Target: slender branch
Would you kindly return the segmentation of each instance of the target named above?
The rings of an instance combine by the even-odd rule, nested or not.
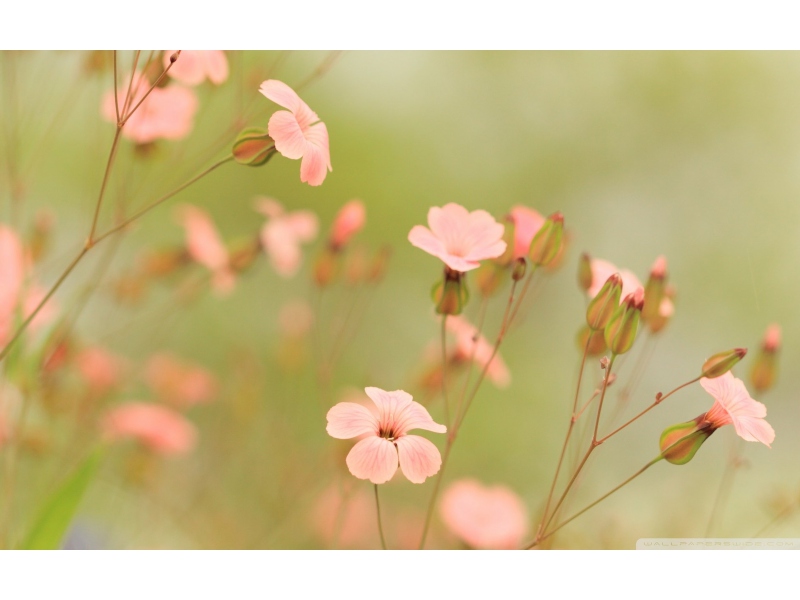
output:
[[[124,126],[125,124],[149,95],[162,81],[172,66],[178,59],[181,51],[180,50],[170,57],[170,62],[140,100],[137,103],[125,116],[119,125]]]
[[[387,550],[387,547],[382,526],[379,500],[378,491],[378,484],[374,484],[374,493],[376,506],[378,526],[380,536],[381,544],[383,550]]]
[[[424,548],[435,505],[435,500],[438,494],[452,447],[449,436],[446,444],[441,467],[435,481],[431,499],[428,505],[422,535],[418,549],[423,550]]]
[[[93,238],[95,234],[101,207],[112,168],[116,155],[122,130],[122,125],[118,124],[116,128],[115,134],[110,151],[97,201],[89,235],[86,242],[88,247],[92,246],[94,242]]]
[[[113,49],[113,63],[114,85],[114,94],[115,110],[116,122],[119,123],[120,119],[120,115],[118,99],[118,95],[117,56],[117,51]]]
[[[447,385],[446,381],[447,375],[447,364],[446,341],[446,323],[448,315],[444,314],[442,317],[441,332],[441,349],[442,365],[441,388],[445,414],[445,421],[450,428],[454,423],[451,423],[450,416],[449,402],[447,392]]]

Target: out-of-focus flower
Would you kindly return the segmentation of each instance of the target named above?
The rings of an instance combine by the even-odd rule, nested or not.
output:
[[[122,132],[123,136],[139,144],[145,144],[161,139],[178,140],[187,136],[193,128],[195,114],[198,108],[198,100],[193,90],[180,86],[173,85],[162,88],[155,87],[124,125]],[[138,73],[132,78],[136,89],[128,106],[129,112],[145,95],[151,85],[146,79]],[[112,123],[117,123],[116,111],[113,90],[105,93],[102,101],[101,112],[104,119]],[[125,104],[126,90],[124,86],[119,90],[117,99],[119,110],[122,111]]]
[[[302,261],[301,243],[307,243],[313,241],[318,231],[318,223],[316,215],[312,212],[307,210],[294,211],[287,213],[277,201],[266,198],[262,198],[257,201],[256,209],[269,218],[261,230],[260,237],[262,245],[277,273],[283,277],[292,277],[297,273]]]
[[[468,361],[472,359],[479,368],[484,368],[491,358],[487,372],[487,377],[499,388],[507,387],[510,382],[510,372],[498,352],[492,359],[494,348],[483,335],[478,332],[477,328],[460,316],[448,316],[446,323],[446,328],[456,336],[455,357],[461,360]]]
[[[294,300],[283,305],[278,314],[278,324],[281,331],[285,336],[292,338],[301,338],[307,335],[310,331],[314,321],[314,312],[310,305],[305,300]]]
[[[625,269],[618,269],[614,264],[602,259],[592,258],[590,261],[592,276],[592,281],[591,285],[587,291],[588,296],[592,298],[597,295],[610,276],[615,273],[619,273],[622,280],[622,287],[621,298],[624,298],[638,289],[643,287],[636,275],[629,270]]]
[[[519,547],[528,528],[528,516],[526,508],[519,496],[506,486],[498,485],[486,487],[474,479],[463,479],[451,484],[443,494],[440,508],[440,512],[447,527],[470,547],[478,549],[514,549]]]
[[[770,324],[766,330],[759,353],[756,357],[750,372],[751,382],[756,391],[760,393],[767,391],[773,386],[777,375],[777,357],[781,342],[781,330],[779,324]]]
[[[198,263],[204,266],[212,272],[212,285],[219,294],[226,294],[231,292],[235,284],[235,274],[230,265],[230,260],[228,251],[222,242],[212,220],[206,212],[196,207],[188,205],[182,205],[177,212],[178,220],[185,229],[187,250],[191,258]]]
[[[346,203],[338,212],[335,218],[332,226],[329,240],[331,246],[335,249],[339,249],[347,245],[353,235],[362,229],[366,220],[366,213],[364,205],[361,200],[355,199]]]
[[[144,373],[147,384],[162,400],[178,408],[184,409],[199,404],[207,403],[213,400],[218,391],[218,384],[216,378],[204,368],[179,359],[169,353],[160,353],[151,357],[147,363]]]
[[[469,212],[466,208],[454,203],[449,203],[442,207],[431,207],[428,213],[428,222],[430,229],[420,225],[414,226],[408,235],[409,243],[441,259],[451,270],[465,272],[479,267],[481,260],[495,258],[503,254],[506,248],[506,242],[502,241],[504,226],[496,221],[488,212],[481,210]]]
[[[411,395],[401,390],[388,392],[375,387],[366,387],[365,391],[375,404],[377,410],[371,410],[357,403],[341,402],[327,412],[327,431],[333,438],[344,439],[366,436],[355,444],[347,456],[346,463],[351,473],[359,479],[368,479],[375,484],[385,483],[391,479],[399,466],[405,476],[413,483],[423,483],[425,479],[437,473],[441,465],[441,456],[436,446],[426,438],[406,433],[413,429],[421,429],[441,433],[446,433],[446,427],[434,422],[426,409],[412,399]]]
[[[119,384],[123,376],[126,364],[123,359],[98,346],[91,346],[80,351],[75,358],[77,369],[90,388],[99,394],[103,394]]]
[[[510,217],[514,224],[514,249],[513,258],[526,258],[533,238],[545,222],[545,218],[535,210],[522,205],[513,206],[510,212]]]
[[[58,313],[59,308],[52,296],[42,307],[30,323],[28,328],[31,335],[36,335],[36,333],[54,321]],[[47,294],[47,290],[38,284],[31,284],[26,292],[23,304],[23,310],[25,318],[30,316]]]
[[[207,79],[216,85],[219,85],[227,80],[229,71],[227,59],[224,52],[219,50],[195,51],[183,50],[169,71],[169,76],[186,85],[195,86],[201,83]],[[166,51],[163,57],[163,62],[165,69],[170,63],[170,59],[175,51]]]
[[[268,133],[275,142],[275,148],[285,157],[291,159],[301,159],[301,181],[313,186],[322,184],[328,171],[332,171],[329,149],[329,138],[326,126],[299,96],[286,84],[277,80],[265,80],[258,89],[266,98],[289,110],[273,113],[268,124]]]
[[[311,521],[317,533],[327,545],[338,548],[364,548],[378,544],[378,536],[374,515],[374,502],[365,489],[359,487],[353,478],[338,483],[333,483],[324,490],[315,503]]]
[[[705,415],[704,420],[710,424],[715,429],[728,424],[733,424],[737,434],[744,440],[761,442],[769,447],[774,440],[776,434],[765,418],[767,411],[765,405],[751,398],[743,382],[728,371],[724,375],[712,379],[702,378],[699,383],[715,400],[714,405]]]
[[[112,440],[133,438],[137,440],[146,447],[159,454],[168,455],[186,454],[195,447],[197,435],[195,427],[180,414],[167,407],[144,403],[128,403],[117,407],[106,413],[102,425],[105,435]]]
[[[22,245],[18,236],[12,228],[0,223],[0,342],[4,345],[8,342],[13,324],[16,309],[20,295],[24,278],[24,255]]]

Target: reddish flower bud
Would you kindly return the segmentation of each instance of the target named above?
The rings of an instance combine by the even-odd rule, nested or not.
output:
[[[533,238],[528,255],[529,259],[534,265],[541,266],[545,266],[554,260],[558,254],[563,244],[563,233],[564,221],[563,216],[559,211],[550,216],[545,222]]]
[[[754,388],[759,392],[764,392],[770,389],[774,384],[775,379],[777,375],[777,353],[779,349],[781,333],[778,325],[774,324],[769,326],[765,334],[760,351],[755,360],[750,372],[751,382]]]
[[[335,251],[343,248],[358,231],[363,228],[366,218],[366,213],[364,205],[362,201],[355,199],[348,202],[340,209],[335,218],[331,230],[329,240],[331,246]]]
[[[736,348],[731,350],[720,352],[707,359],[702,367],[702,377],[712,379],[723,375],[726,373],[745,356],[747,352],[747,348]]]
[[[271,157],[275,152],[274,140],[268,135],[266,131],[258,128],[248,128],[240,132],[233,144],[232,153],[237,163],[255,167],[264,165]]]
[[[586,315],[587,323],[592,330],[601,330],[605,328],[615,311],[620,305],[620,299],[623,287],[621,276],[617,273],[611,275],[597,294],[590,302],[588,306]]]
[[[525,258],[520,257],[515,260],[513,264],[512,275],[512,279],[517,282],[523,279],[525,275],[526,269],[526,263]]]
[[[639,288],[633,293],[628,295],[614,312],[605,328],[604,333],[606,343],[611,352],[617,355],[627,352],[633,345],[637,333],[644,297],[643,288]]]

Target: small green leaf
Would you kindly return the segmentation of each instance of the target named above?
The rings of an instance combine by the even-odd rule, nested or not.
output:
[[[43,505],[35,522],[20,549],[38,550],[59,549],[79,506],[84,493],[93,479],[101,461],[102,455],[101,450],[97,449],[93,452],[70,474],[53,494]]]

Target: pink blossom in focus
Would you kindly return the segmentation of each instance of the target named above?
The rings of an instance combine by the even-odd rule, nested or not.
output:
[[[490,214],[482,210],[470,212],[465,208],[455,203],[449,203],[442,207],[431,207],[428,213],[428,222],[430,229],[419,225],[413,227],[408,236],[409,243],[439,258],[453,271],[465,272],[477,268],[480,260],[495,258],[503,254],[507,246],[503,239],[504,226],[496,221]]]
[[[230,293],[235,285],[235,275],[230,265],[230,260],[228,251],[222,242],[212,220],[206,212],[196,207],[188,205],[182,205],[177,212],[178,220],[186,231],[186,241],[187,251],[193,260],[209,269],[212,273],[212,285],[217,292],[221,294]]]
[[[268,125],[269,136],[275,141],[275,148],[285,157],[291,159],[301,159],[301,181],[313,186],[322,184],[328,171],[332,171],[329,149],[329,138],[326,126],[299,96],[286,84],[277,80],[265,80],[258,89],[266,98],[289,110],[278,111],[271,116]]]
[[[484,368],[492,356],[494,348],[483,335],[479,334],[476,327],[468,322],[462,316],[448,316],[446,323],[447,330],[456,335],[456,345],[455,350],[457,358],[467,361],[473,359],[478,368]],[[510,383],[510,372],[498,352],[492,360],[487,371],[487,377],[499,388],[507,387]]]
[[[434,422],[426,409],[412,399],[411,395],[401,390],[388,392],[375,387],[366,387],[365,391],[377,408],[376,412],[356,403],[340,402],[327,412],[327,431],[333,438],[344,439],[366,436],[355,444],[347,456],[346,463],[351,473],[359,479],[367,479],[376,484],[385,483],[391,479],[399,466],[405,476],[413,483],[423,483],[425,479],[437,473],[441,465],[441,456],[436,446],[424,437],[406,434],[413,429],[421,429],[441,433],[446,433],[446,427]]]
[[[24,255],[22,245],[18,236],[14,230],[4,224],[0,224],[0,343],[6,344],[11,334],[14,321],[15,313],[22,288],[24,277]]]
[[[287,213],[277,201],[262,197],[255,208],[270,218],[262,228],[260,235],[261,242],[276,272],[283,277],[292,277],[297,273],[302,261],[301,243],[308,243],[314,240],[318,231],[318,223],[316,215],[312,212],[307,210],[301,210]]]
[[[182,50],[179,57],[169,70],[168,75],[183,84],[190,86],[195,86],[207,79],[216,85],[219,85],[227,80],[229,71],[227,59],[224,52],[220,50],[202,50],[196,51]],[[170,58],[175,51],[165,51],[163,58],[163,64],[165,68],[170,64]]]
[[[181,415],[170,408],[146,403],[129,403],[117,407],[106,413],[102,425],[105,435],[112,440],[134,438],[154,452],[166,455],[186,454],[195,447],[197,435],[195,427]]]
[[[150,358],[145,368],[144,375],[148,386],[164,401],[178,408],[183,409],[199,404],[211,402],[218,393],[218,382],[212,374],[203,368],[179,359],[168,353],[159,353]]]
[[[715,403],[705,416],[705,420],[713,425],[715,429],[732,423],[738,435],[744,440],[761,442],[769,447],[774,440],[776,434],[765,418],[767,410],[764,404],[751,398],[743,382],[729,371],[722,376],[710,379],[704,377],[700,381],[701,386],[715,399]]]
[[[91,389],[100,394],[105,393],[120,383],[127,363],[121,358],[98,346],[86,348],[79,352],[75,359],[78,370]]]
[[[513,206],[510,212],[510,216],[514,223],[515,230],[514,231],[515,241],[513,258],[527,257],[533,238],[542,226],[546,219],[536,211],[523,205]]]
[[[362,229],[365,223],[366,217],[366,213],[364,205],[362,201],[355,199],[348,202],[340,209],[335,218],[331,229],[330,238],[330,242],[333,247],[338,248],[346,246],[352,236]]]
[[[443,494],[440,509],[441,515],[447,527],[470,547],[478,549],[514,549],[519,547],[527,531],[529,523],[526,507],[518,495],[505,486],[499,485],[486,487],[474,479],[462,479],[450,485]]]
[[[198,106],[198,100],[193,90],[178,85],[171,85],[163,88],[155,87],[126,123],[122,130],[123,136],[139,144],[146,144],[160,139],[177,140],[186,137],[192,130]],[[134,77],[135,92],[129,104],[128,111],[134,108],[145,95],[151,84],[138,72]],[[105,93],[102,101],[101,112],[104,119],[113,123],[117,121],[113,90]],[[126,96],[126,86],[122,85],[118,93],[118,105],[121,113],[123,109]]]

